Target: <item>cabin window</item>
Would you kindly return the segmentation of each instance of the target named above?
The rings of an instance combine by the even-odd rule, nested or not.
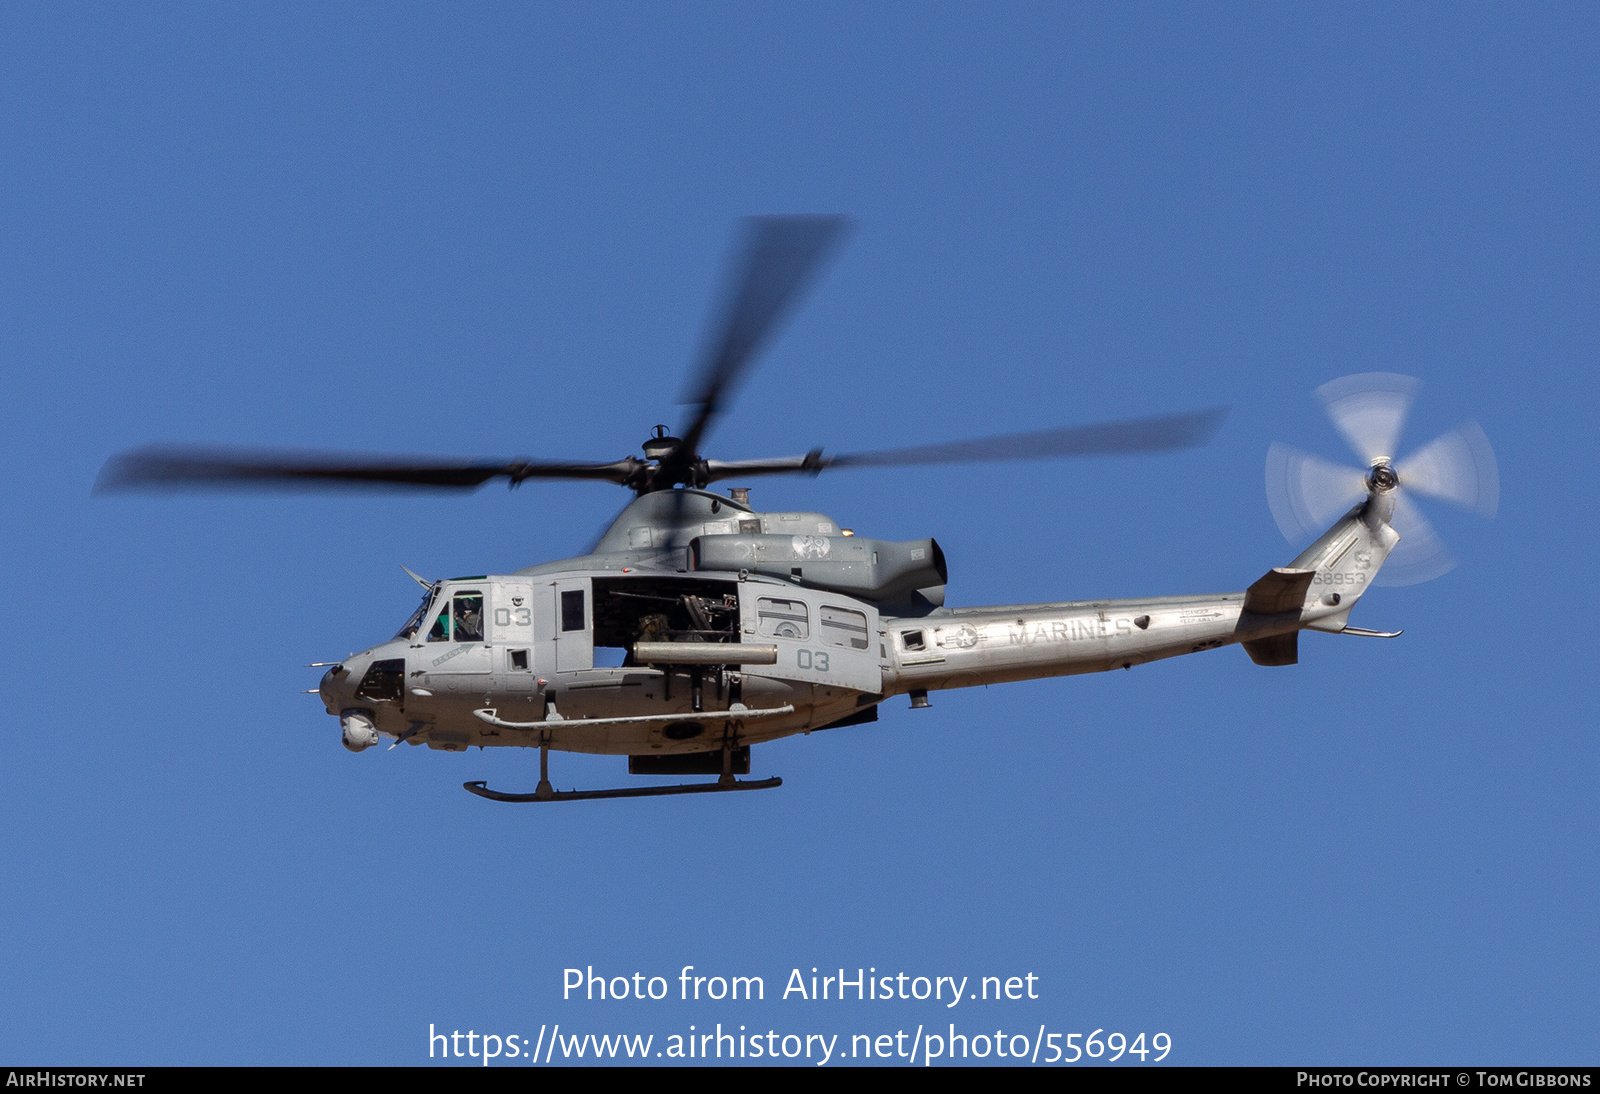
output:
[[[820,637],[826,645],[862,650],[870,648],[866,617],[862,612],[822,605],[819,611]]]
[[[529,667],[529,651],[525,649],[509,650],[509,663],[512,671],[527,671]]]
[[[480,591],[469,591],[458,592],[453,599],[453,640],[459,642],[484,642],[483,623],[484,598]]]
[[[919,652],[925,649],[923,632],[919,630],[901,632],[903,646],[907,651]]]
[[[757,602],[758,630],[762,636],[792,639],[809,639],[809,622],[807,608],[803,601],[760,596]]]
[[[567,590],[560,593],[561,629],[564,632],[584,630],[586,625],[585,612],[585,594],[583,590]]]

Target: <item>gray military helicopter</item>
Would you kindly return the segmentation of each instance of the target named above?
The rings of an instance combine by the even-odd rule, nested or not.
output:
[[[359,486],[473,489],[491,480],[584,479],[622,484],[636,495],[587,554],[506,573],[433,581],[411,574],[425,589],[421,603],[394,638],[326,667],[318,693],[351,752],[388,741],[452,751],[495,746],[539,747],[541,779],[533,793],[505,793],[471,781],[464,788],[496,802],[541,802],[777,788],[781,778],[748,779],[752,744],[876,721],[881,702],[900,693],[926,708],[930,691],[1116,669],[1238,643],[1258,665],[1294,665],[1300,630],[1392,637],[1348,625],[1349,614],[1399,541],[1398,518],[1417,515],[1401,485],[1482,509],[1494,472],[1481,432],[1428,446],[1410,463],[1390,458],[1410,391],[1372,394],[1362,379],[1328,406],[1364,458],[1365,470],[1344,471],[1305,453],[1274,449],[1268,483],[1285,532],[1297,536],[1308,519],[1334,523],[1286,567],[1272,569],[1242,593],[979,607],[946,607],[947,566],[935,539],[892,542],[863,537],[818,512],[757,512],[743,487],[721,494],[706,488],[723,480],[852,468],[1156,452],[1203,444],[1220,428],[1225,408],[885,451],[730,461],[704,458],[701,446],[756,354],[843,235],[848,222],[832,215],[750,219],[723,312],[686,402],[698,409],[680,437],[658,425],[638,456],[602,463],[344,457],[275,451],[149,447],[115,456],[103,470],[96,489],[202,486]],[[550,750],[627,756],[632,775],[719,775],[714,781],[590,790],[555,790],[548,775]]]

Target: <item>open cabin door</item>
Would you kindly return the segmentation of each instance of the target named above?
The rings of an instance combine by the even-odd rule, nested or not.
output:
[[[775,645],[778,652],[776,665],[748,666],[748,674],[833,686],[874,694],[882,689],[882,674],[877,646],[878,615],[872,606],[848,598],[809,589],[749,582],[739,585],[743,642]]]

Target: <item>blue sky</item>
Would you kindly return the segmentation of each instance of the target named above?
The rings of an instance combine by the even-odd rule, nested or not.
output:
[[[973,1028],[1165,1031],[1179,1063],[1580,1063],[1596,1058],[1597,896],[1592,544],[1600,16],[1587,6],[618,5],[56,6],[0,14],[0,350],[9,408],[0,546],[19,605],[0,767],[0,1058],[33,1063],[410,1063],[426,1061],[428,1026],[535,1036],[540,1026],[664,1035],[719,1023],[849,1036],[966,1019],[917,1002],[813,1008],[771,998],[795,967],[1039,977],[1041,998],[969,1013]],[[158,440],[601,460],[635,452],[653,423],[682,424],[675,400],[698,345],[740,215],[795,211],[849,212],[858,230],[764,358],[709,448],[723,458],[882,447],[1231,404],[1229,422],[1206,450],[1158,458],[862,472],[752,483],[757,508],[817,508],[867,536],[939,538],[955,605],[1238,589],[1293,556],[1267,511],[1261,468],[1272,440],[1345,458],[1311,391],[1346,373],[1392,370],[1424,381],[1404,448],[1476,417],[1499,454],[1503,501],[1497,519],[1428,508],[1462,565],[1439,581],[1366,597],[1352,622],[1407,633],[1391,644],[1308,634],[1295,668],[1262,669],[1232,648],[1110,675],[935,694],[931,711],[888,702],[880,723],[757,748],[756,771],[785,777],[781,791],[705,799],[504,807],[462,793],[462,780],[532,786],[534,755],[344,752],[304,669],[390,635],[416,601],[401,564],[433,576],[504,571],[578,552],[627,498],[608,485],[534,484],[464,496],[89,495],[100,463],[123,448]],[[673,977],[686,965],[767,979],[764,1005],[561,1001],[564,967]],[[556,756],[557,781],[591,787],[625,779],[619,760]]]

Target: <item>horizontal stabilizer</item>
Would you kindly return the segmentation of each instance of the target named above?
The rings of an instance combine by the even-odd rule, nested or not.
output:
[[[1244,642],[1242,646],[1255,664],[1270,667],[1294,665],[1298,662],[1297,649],[1298,631]]]
[[[1316,573],[1314,569],[1299,569],[1278,567],[1273,569],[1250,586],[1246,595],[1244,610],[1255,614],[1268,615],[1300,610],[1304,605],[1307,592]],[[1292,660],[1275,663],[1293,664]]]

